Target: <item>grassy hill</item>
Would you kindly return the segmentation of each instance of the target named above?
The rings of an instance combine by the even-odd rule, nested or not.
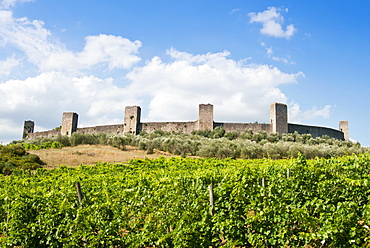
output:
[[[63,136],[30,140],[18,141],[29,153],[39,156],[46,165],[46,168],[53,168],[63,165],[74,167],[83,164],[89,165],[98,162],[118,163],[127,161],[131,159],[154,158],[160,156],[205,157],[227,158],[242,159],[269,158],[274,160],[284,158],[294,158],[301,154],[307,159],[312,159],[318,157],[328,158],[347,155],[368,153],[369,149],[362,146],[358,143],[333,139],[327,136],[313,138],[310,134],[301,134],[295,133],[283,134],[269,133],[262,131],[254,134],[250,129],[242,133],[234,132],[226,132],[221,128],[217,128],[212,131],[208,130],[195,132],[191,134],[170,133],[159,130],[153,133],[147,133],[143,132],[138,135],[130,135],[120,136],[101,133],[95,134],[74,133],[71,137]]]
[[[63,147],[60,149],[49,149],[31,150],[27,151],[31,154],[34,154],[40,157],[40,159],[46,164],[42,167],[49,169],[56,168],[60,165],[65,165],[69,167],[76,167],[82,164],[87,165],[91,165],[100,162],[117,163],[126,162],[132,159],[157,158],[160,156],[169,157],[174,156],[167,152],[154,151],[154,154],[147,154],[147,151],[140,150],[136,147],[132,146],[126,146],[125,151],[111,146],[97,145],[81,145],[73,147]]]

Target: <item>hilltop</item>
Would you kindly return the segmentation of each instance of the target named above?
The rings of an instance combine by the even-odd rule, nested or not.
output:
[[[161,156],[168,157],[173,156],[190,157],[247,159],[264,158],[276,159],[287,158],[294,158],[301,154],[307,159],[312,159],[318,157],[330,158],[335,156],[368,153],[369,149],[362,146],[358,143],[331,138],[325,135],[315,138],[308,134],[290,133],[286,134],[268,133],[264,131],[255,132],[248,130],[241,132],[227,132],[222,127],[218,127],[213,130],[195,131],[191,134],[168,132],[157,130],[153,133],[142,132],[138,135],[114,135],[105,133],[91,134],[74,133],[70,136],[57,135],[57,137],[29,139],[14,142],[13,144],[19,143],[26,150],[30,153],[38,156],[47,168],[54,168],[63,165],[74,167],[82,164],[89,165],[99,162],[118,163],[126,162],[132,159],[155,158]]]

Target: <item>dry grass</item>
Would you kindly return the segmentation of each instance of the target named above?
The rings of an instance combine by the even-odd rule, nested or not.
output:
[[[126,146],[126,150],[125,151],[109,146],[85,145],[81,145],[74,147],[64,147],[61,149],[51,149],[31,150],[27,152],[38,155],[42,161],[47,164],[43,167],[49,169],[60,167],[58,165],[65,165],[71,167],[76,167],[82,164],[88,165],[92,165],[98,162],[119,163],[128,161],[131,159],[157,158],[159,156],[170,157],[174,155],[164,152],[154,151],[154,154],[147,154],[145,151],[139,150],[135,147]]]

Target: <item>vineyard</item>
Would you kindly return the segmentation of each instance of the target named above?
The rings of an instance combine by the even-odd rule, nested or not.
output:
[[[349,156],[325,159],[321,158],[306,160],[300,155],[297,159],[275,160],[266,159],[246,160],[207,158],[181,158],[132,160],[127,164],[114,164],[100,163],[94,166],[81,166],[75,169],[62,166],[58,169],[48,170],[40,168],[32,172],[28,170],[15,170],[11,176],[0,175],[0,247],[7,247],[352,247],[368,246],[370,242],[370,205],[368,201],[370,193],[370,155]],[[75,185],[78,181],[81,191],[80,199]]]

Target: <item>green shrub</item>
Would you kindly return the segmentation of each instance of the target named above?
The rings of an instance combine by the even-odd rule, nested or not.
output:
[[[224,131],[223,127],[219,126],[215,128],[212,132],[212,137],[215,138],[220,138],[224,137],[225,133],[225,129]]]
[[[97,139],[97,143],[101,145],[107,145],[108,143],[108,139],[109,141],[108,135],[105,133],[99,133],[96,138]]]
[[[42,150],[43,149],[47,149],[52,148],[53,141],[52,143],[52,141],[48,141],[44,143],[41,145]]]
[[[27,155],[23,157],[26,161],[40,164],[42,163],[39,157],[40,156],[38,156],[34,154],[27,154]]]
[[[107,142],[108,145],[118,148],[122,150],[125,150],[125,144],[126,146],[125,139],[122,137],[118,136],[114,136],[114,137],[109,138]]]
[[[146,150],[147,148],[147,140],[141,140],[138,145],[138,149],[141,150]]]
[[[232,132],[226,132],[224,136],[226,138],[230,140],[234,140],[234,139],[238,138],[239,134],[239,133],[234,131]]]
[[[251,140],[253,137],[253,131],[250,129],[248,129],[244,131],[240,136],[241,139]]]
[[[22,143],[21,145],[23,146],[25,150],[37,150],[41,149],[40,146],[37,145],[32,143]]]
[[[268,142],[273,143],[275,143],[279,141],[280,139],[280,135],[277,133],[272,133],[268,135],[267,138]]]
[[[51,148],[58,149],[62,148],[63,145],[59,142],[55,141],[51,144]]]
[[[55,140],[56,141],[62,144],[62,146],[71,146],[70,138],[68,136],[62,135],[59,133]]]
[[[200,130],[192,131],[192,134],[195,135],[204,136],[202,137],[211,138],[212,136],[212,131],[208,129],[204,130]]]
[[[166,132],[160,129],[158,129],[154,131],[154,135],[155,134],[159,136],[167,136],[171,134],[168,132]]]
[[[12,145],[4,146],[0,145],[0,174],[8,175],[12,174],[13,171],[17,169],[33,169],[40,168],[43,163],[37,155],[28,154],[22,146],[18,144],[16,145]]]
[[[265,131],[259,131],[261,132],[255,133],[253,134],[252,139],[253,140],[257,142],[259,142],[265,139],[267,139],[267,132]]]
[[[89,144],[91,145],[98,144],[98,140],[96,136],[92,134],[74,133],[73,133],[70,138],[71,145],[73,146],[77,146],[83,144]]]

